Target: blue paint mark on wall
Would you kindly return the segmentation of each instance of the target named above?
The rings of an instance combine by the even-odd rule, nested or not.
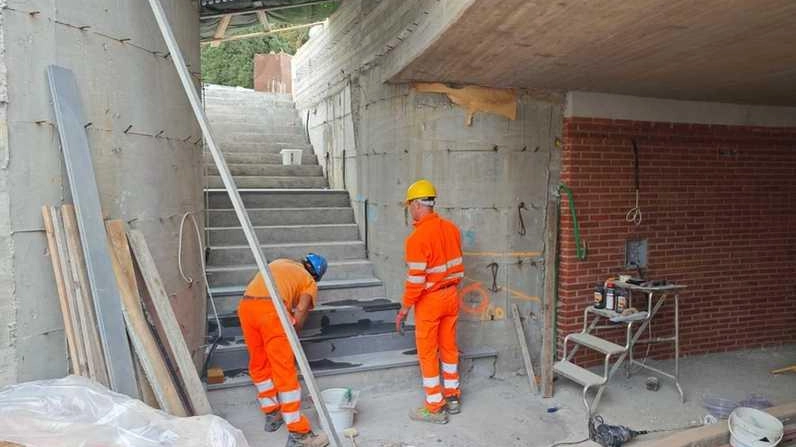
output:
[[[367,218],[369,222],[378,222],[378,211],[377,207],[369,204],[367,208]]]
[[[466,248],[471,248],[475,246],[476,236],[476,232],[472,230],[468,230],[463,233],[463,246]]]

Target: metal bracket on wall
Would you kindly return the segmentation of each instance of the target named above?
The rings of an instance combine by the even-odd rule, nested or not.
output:
[[[107,239],[86,128],[86,120],[76,80],[72,71],[52,64],[47,71],[57,126],[76,212],[81,242],[85,252],[86,267],[97,316],[97,321],[112,390],[135,398],[139,397],[130,348],[125,330],[120,293],[112,266]]]

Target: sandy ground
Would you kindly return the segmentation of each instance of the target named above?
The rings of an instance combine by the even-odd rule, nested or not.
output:
[[[565,379],[557,380],[555,397],[547,399],[531,394],[525,377],[510,375],[493,377],[474,377],[463,384],[463,413],[452,417],[448,425],[432,425],[410,421],[407,416],[409,409],[422,403],[422,396],[419,384],[414,388],[403,383],[397,384],[394,390],[383,386],[373,390],[363,390],[359,403],[355,426],[360,434],[356,439],[358,447],[406,447],[549,446],[556,442],[583,439],[586,435],[586,413],[580,397],[581,387]],[[783,347],[742,351],[685,358],[681,360],[681,381],[687,400],[681,404],[677,391],[671,383],[662,378],[660,390],[656,392],[646,390],[645,379],[655,374],[640,372],[627,379],[621,369],[611,381],[597,410],[610,423],[620,423],[638,429],[657,429],[679,427],[700,422],[706,413],[702,405],[702,396],[709,395],[742,400],[750,393],[762,394],[775,404],[796,400],[796,374],[772,376],[768,373],[772,369],[796,363],[796,344]],[[214,391],[210,393],[211,402],[217,413],[242,430],[253,447],[283,446],[286,440],[285,428],[270,434],[262,431],[263,419],[254,401],[253,389],[239,388],[232,390]],[[673,369],[673,361],[649,363],[665,370]],[[307,402],[306,412],[318,428],[316,413]],[[352,446],[350,440],[343,440],[344,446]],[[589,442],[582,446],[597,445]]]

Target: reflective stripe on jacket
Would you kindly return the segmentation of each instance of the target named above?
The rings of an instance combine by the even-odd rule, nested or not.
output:
[[[403,300],[403,304],[408,307],[412,306],[426,294],[450,286],[458,285],[464,275],[460,233],[456,225],[434,213],[430,213],[414,224],[415,228],[406,241],[405,251],[408,270]]]

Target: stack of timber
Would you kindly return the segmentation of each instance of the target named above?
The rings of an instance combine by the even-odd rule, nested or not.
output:
[[[150,406],[162,409],[175,416],[184,416],[210,414],[212,410],[150,251],[141,231],[127,230],[124,221],[112,220],[105,223],[106,234],[83,234],[82,237],[106,239],[114,278],[110,280],[117,285],[121,309],[129,340],[123,340],[131,345],[134,385],[139,397]],[[113,360],[113,356],[108,356],[104,347],[109,346],[100,327],[102,307],[97,305],[92,294],[93,288],[87,272],[87,261],[81,240],[81,231],[73,204],[60,207],[44,206],[42,212],[49,250],[63,318],[71,373],[87,377],[108,387],[114,388],[109,375],[108,362]],[[149,306],[144,304],[142,290],[150,297]],[[137,277],[143,278],[143,284],[138,284]]]

